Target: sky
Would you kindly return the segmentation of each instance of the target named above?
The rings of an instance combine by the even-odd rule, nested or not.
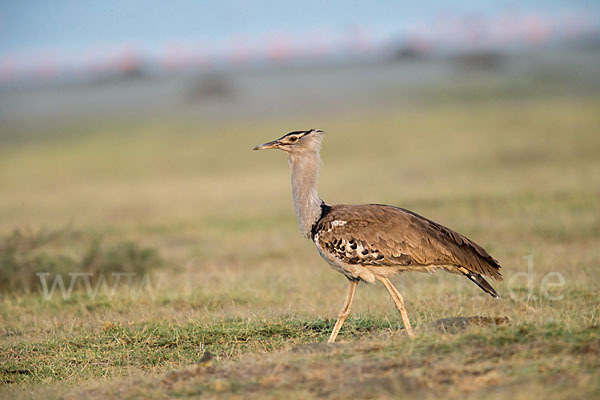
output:
[[[0,55],[47,51],[70,53],[96,47],[115,46],[124,43],[144,49],[158,48],[174,41],[199,41],[212,45],[250,38],[258,40],[279,35],[295,36],[316,35],[359,27],[374,37],[398,34],[419,24],[433,24],[447,17],[476,15],[481,16],[516,13],[558,16],[569,14],[587,15],[600,20],[600,0],[560,0],[500,1],[471,0],[405,1],[363,1],[323,0],[285,1],[261,0],[253,1],[231,0],[212,1],[192,0],[96,0],[0,0]]]

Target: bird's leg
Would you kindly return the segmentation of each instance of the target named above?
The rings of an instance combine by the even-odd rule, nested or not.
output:
[[[401,295],[393,285],[390,280],[386,277],[377,276],[377,279],[381,281],[384,285],[390,294],[394,302],[396,307],[400,313],[406,330],[409,337],[414,337],[414,336],[408,315],[405,305],[403,297]]]
[[[358,280],[350,280],[347,295],[342,310],[341,310],[336,323],[332,332],[328,340],[328,343],[333,343],[335,340],[341,328],[348,316],[349,316],[353,299],[356,288],[359,282]]]

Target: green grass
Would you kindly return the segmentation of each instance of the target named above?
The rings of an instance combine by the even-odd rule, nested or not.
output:
[[[600,316],[598,264],[600,257],[600,99],[574,98],[465,103],[341,117],[206,125],[192,120],[121,122],[42,129],[0,148],[0,219],[0,394],[6,397],[218,397],[222,396],[292,398],[320,397],[503,398],[590,398],[599,395]],[[493,282],[502,299],[492,300],[466,279],[446,273],[401,275],[394,280],[405,299],[418,337],[410,341],[383,287],[359,285],[352,314],[334,346],[324,345],[344,297],[347,282],[318,257],[311,243],[299,235],[290,199],[289,172],[283,153],[250,151],[253,146],[290,130],[313,126],[326,129],[320,187],[322,198],[333,203],[380,202],[409,208],[466,234],[489,250],[503,265],[504,282]],[[133,288],[126,282],[91,297],[80,280],[66,299],[58,291],[47,299],[35,271],[63,275],[67,284],[69,272],[92,272],[91,285],[98,285],[100,275],[122,272],[133,272]],[[474,324],[441,330],[439,319],[473,316],[510,321],[503,324]],[[528,271],[527,256],[533,256],[532,279],[514,274]]]
[[[2,374],[3,383],[30,383],[51,382],[75,376],[87,379],[98,379],[123,375],[130,369],[138,369],[142,371],[157,371],[198,362],[206,351],[224,359],[238,356],[247,352],[269,351],[300,342],[325,340],[336,320],[320,320],[301,321],[296,319],[276,320],[244,320],[237,317],[207,323],[189,322],[176,324],[164,321],[123,325],[107,322],[104,326],[66,338],[50,338],[40,343],[21,343],[12,347],[5,356],[8,361]],[[395,327],[381,320],[362,318],[350,321],[345,330],[348,335],[355,337],[371,332]]]
[[[599,377],[600,329],[597,325],[569,331],[557,324],[536,325],[528,324],[473,328],[450,335],[426,327],[414,341],[393,333],[397,327],[379,320],[361,318],[348,320],[346,336],[352,341],[332,346],[323,344],[334,320],[316,320],[301,322],[295,320],[255,321],[229,319],[207,325],[193,322],[181,324],[149,323],[124,327],[108,324],[97,333],[79,334],[67,341],[50,339],[40,344],[24,344],[11,350],[5,382],[28,384],[54,381],[76,376],[103,382],[135,371],[153,374],[170,369],[174,371],[156,378],[148,377],[112,385],[100,384],[85,395],[124,397],[139,393],[169,396],[236,394],[247,396],[277,393],[301,397],[307,392],[315,395],[369,396],[382,391],[390,395],[400,391],[424,397],[457,393],[465,395],[478,391],[489,395],[503,386],[511,390],[535,383],[553,382],[549,388],[560,393],[567,391],[565,385],[579,387],[579,394],[590,396],[598,393],[599,387],[591,382]],[[209,362],[205,361],[207,353],[214,358]],[[193,365],[182,370],[180,365]]]

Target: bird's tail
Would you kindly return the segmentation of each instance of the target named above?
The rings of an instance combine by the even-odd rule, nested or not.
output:
[[[489,294],[494,298],[498,298],[499,297],[497,293],[493,287],[483,278],[483,276],[477,273],[470,271],[463,267],[459,267],[460,272],[462,273],[484,291]]]

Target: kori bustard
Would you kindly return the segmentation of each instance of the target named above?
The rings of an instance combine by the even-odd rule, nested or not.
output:
[[[320,162],[320,148],[324,132],[317,129],[291,132],[276,140],[256,146],[253,150],[278,149],[286,152],[291,169],[293,202],[300,230],[305,237],[313,241],[320,255],[337,271],[345,275],[350,282],[346,298],[328,342],[334,342],[344,322],[349,315],[355,290],[360,281],[374,283],[377,279],[386,287],[401,316],[407,333],[410,337],[414,336],[403,298],[390,281],[390,277],[404,271],[432,272],[437,269],[465,276],[494,298],[499,296],[483,276],[489,276],[497,280],[502,280],[499,263],[481,247],[464,236],[435,222],[408,210],[388,205],[374,204],[352,205],[328,205],[319,197],[316,186]]]

